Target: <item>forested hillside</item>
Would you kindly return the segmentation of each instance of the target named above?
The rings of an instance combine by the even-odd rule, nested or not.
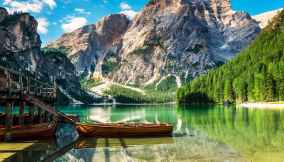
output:
[[[239,103],[247,101],[251,102],[264,101],[284,101],[284,11],[282,11],[261,33],[251,45],[232,60],[217,69],[211,70],[208,74],[202,75],[178,90],[177,96],[179,103],[183,103],[187,104],[194,103],[206,103],[210,102],[221,103],[227,102],[232,103]]]

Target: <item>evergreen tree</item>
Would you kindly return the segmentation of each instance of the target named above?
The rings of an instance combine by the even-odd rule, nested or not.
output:
[[[249,47],[245,49],[232,60],[222,66],[212,70],[206,75],[202,75],[191,81],[186,87],[191,87],[189,88],[181,88],[178,93],[179,94],[178,99],[181,103],[189,103],[198,99],[198,102],[202,102],[198,98],[203,98],[205,103],[207,101],[206,97],[218,103],[229,102],[243,102],[248,101],[252,102],[257,101],[284,101],[284,10],[279,15],[275,17],[271,23],[266,27]],[[185,99],[186,97],[190,98],[190,101]]]

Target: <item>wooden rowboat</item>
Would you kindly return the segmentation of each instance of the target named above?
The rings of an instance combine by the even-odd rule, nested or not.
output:
[[[32,125],[26,126],[13,126],[8,132],[4,127],[0,127],[0,141],[3,141],[8,134],[10,140],[21,140],[25,139],[30,140],[38,139],[49,138],[53,137],[56,129],[56,122],[51,122],[53,123],[45,123]]]
[[[173,126],[168,124],[88,124],[76,123],[76,128],[80,136],[89,137],[148,137],[167,136],[172,136]]]

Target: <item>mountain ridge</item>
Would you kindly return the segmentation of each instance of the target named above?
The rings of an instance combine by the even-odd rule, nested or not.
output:
[[[252,16],[258,23],[259,21],[259,24],[261,28],[265,28],[273,18],[283,10],[283,8],[280,8],[280,9],[269,11],[253,16]]]
[[[121,29],[119,38],[115,41],[110,40],[111,45],[106,48],[91,49],[92,44],[100,44],[100,40],[95,41],[86,39],[82,40],[86,48],[74,53],[78,56],[76,59],[69,57],[79,73],[84,73],[90,79],[95,79],[104,78],[120,83],[141,86],[157,85],[161,79],[168,75],[176,77],[176,80],[183,82],[200,74],[204,73],[211,68],[217,66],[231,58],[250,42],[260,31],[258,24],[246,13],[233,11],[229,0],[215,0],[205,1],[195,0],[191,1],[187,0],[152,0],[136,15],[132,21],[124,19],[122,15],[118,16],[121,21],[116,26],[110,33],[117,28]],[[64,35],[56,41],[48,45],[48,47],[57,48],[65,48],[70,51],[76,51],[76,45],[70,47],[68,40],[81,39],[77,36],[68,38]],[[115,25],[117,23],[106,21],[99,22]],[[98,32],[96,30],[83,33],[87,35],[93,32]],[[66,40],[68,41],[64,43],[60,40]],[[76,36],[77,31],[72,33]]]

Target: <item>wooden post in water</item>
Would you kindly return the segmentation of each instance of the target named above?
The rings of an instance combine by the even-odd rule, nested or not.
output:
[[[24,125],[24,121],[25,117],[24,116],[24,112],[25,102],[23,101],[20,102],[19,111],[19,125],[22,125],[20,126]]]
[[[8,92],[8,96],[11,97],[11,82],[10,73],[7,71],[5,71],[7,78],[7,84]]]
[[[12,115],[12,105],[9,101],[5,107],[5,112],[6,116],[5,123],[5,140],[10,140],[10,133],[12,126],[13,122],[12,124],[13,120]]]
[[[48,119],[48,112],[46,110],[44,113],[44,122],[49,122]]]
[[[38,108],[38,113],[39,123],[42,123],[43,121],[42,109],[39,107]]]
[[[34,120],[34,105],[30,104],[29,106],[29,110],[30,122],[32,124]]]

